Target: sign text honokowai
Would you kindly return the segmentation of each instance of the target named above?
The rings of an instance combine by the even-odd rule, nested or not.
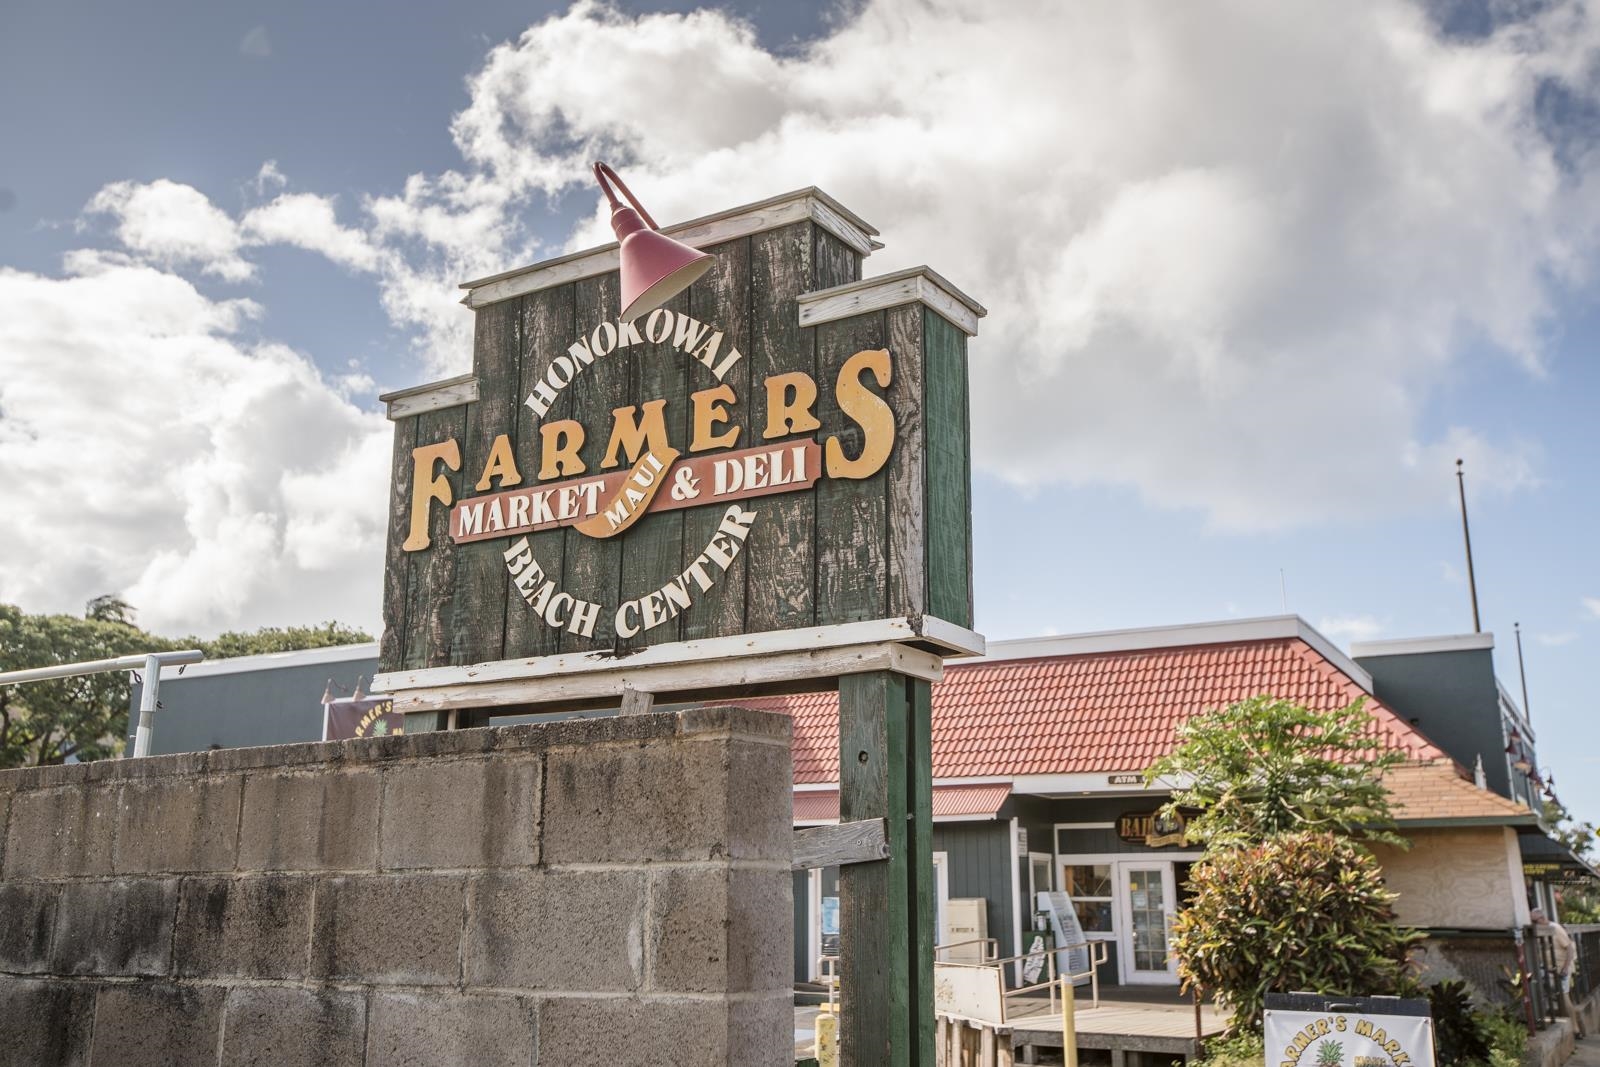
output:
[[[459,472],[462,448],[455,438],[415,448],[406,552],[429,549],[429,512],[435,502],[450,508],[449,537],[457,544],[499,538],[509,540],[503,555],[517,593],[546,625],[590,638],[602,609],[613,613],[616,634],[631,638],[676,617],[716,583],[739,553],[761,509],[743,502],[766,496],[812,489],[819,478],[866,479],[882,468],[893,450],[896,420],[881,392],[893,381],[893,358],[887,349],[863,350],[843,361],[834,380],[820,384],[804,371],[775,374],[751,386],[765,393],[765,419],[741,442],[743,427],[731,424],[734,407],[745,402],[723,378],[742,356],[719,329],[683,314],[660,308],[638,322],[603,322],[555,357],[523,401],[537,421],[537,438],[518,455],[507,432],[496,435],[473,487],[481,494],[457,502],[440,466]],[[563,589],[536,557],[526,534],[567,525],[594,539],[620,536],[647,513],[702,506],[723,507],[722,521],[696,557],[680,573],[660,575],[661,585],[615,605],[597,603],[585,589]],[[674,440],[667,426],[685,424],[664,398],[546,422],[555,400],[594,364],[645,342],[670,346],[703,368],[707,386],[688,395],[688,440]],[[831,389],[835,407],[859,429],[860,446],[847,450],[837,434],[816,440],[819,387]],[[597,469],[589,469],[579,451],[598,434],[607,442]]]

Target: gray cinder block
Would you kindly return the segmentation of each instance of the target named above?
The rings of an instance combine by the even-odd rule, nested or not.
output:
[[[534,1061],[536,1026],[532,1004],[518,997],[485,995],[457,995],[429,996],[398,992],[373,993],[367,1040],[366,1067],[526,1067]],[[541,1055],[537,1061],[555,1067],[565,1061]],[[674,1061],[660,1060],[656,1066]]]
[[[402,874],[327,877],[317,884],[310,969],[313,976],[380,984],[436,985],[456,983],[459,976],[465,878],[459,875]]]
[[[226,990],[213,986],[183,986],[164,983],[107,985],[100,989],[95,1014],[91,1062],[119,1067],[215,1067],[223,1002]]]
[[[766,1065],[784,1062],[730,1055],[729,1004],[715,999],[691,1000],[571,997],[547,997],[539,1006],[540,1063],[570,1067],[657,1067],[666,1063],[679,1067],[705,1067],[737,1064]]]
[[[176,778],[126,782],[122,787],[118,815],[114,865],[118,873],[209,871],[231,871],[235,863],[242,782],[239,776],[222,777]]]
[[[468,985],[566,990],[631,991],[641,986],[644,929],[643,902],[644,876],[640,871],[522,871],[477,875],[469,885],[464,979]]]
[[[221,1062],[231,1067],[362,1067],[366,1021],[366,994],[339,990],[256,986],[236,988],[229,992],[225,1008]]]
[[[86,1067],[89,1063],[89,1043],[94,1017],[95,986],[89,984],[27,979],[0,980],[0,1067]]]
[[[703,868],[664,868],[651,873],[650,896],[652,943],[649,989],[656,992],[716,993],[788,991],[793,963],[788,955],[774,950],[775,945],[792,945],[792,877],[788,871]]]
[[[59,893],[50,968],[55,973],[105,976],[166,975],[169,970],[171,943],[177,896],[177,880],[140,878],[63,883]]]
[[[119,788],[112,786],[77,785],[60,788],[16,793],[12,798],[4,860],[5,878],[53,878],[62,876],[108,874],[112,868],[112,851]]]
[[[56,918],[58,885],[50,883],[0,883],[0,971],[14,973],[36,973],[47,969],[50,943]]]
[[[341,773],[319,768],[309,773],[252,775],[245,783],[238,864],[240,870],[281,869],[285,870],[370,869],[376,866],[379,792],[379,775],[374,771]]]
[[[314,882],[311,878],[276,875],[254,875],[238,878],[207,876],[184,879],[180,889],[174,950],[174,972],[183,977],[238,977],[296,979],[306,975]]]
[[[385,774],[380,865],[384,868],[447,868],[531,865],[539,861],[540,759],[502,757],[395,766]]]

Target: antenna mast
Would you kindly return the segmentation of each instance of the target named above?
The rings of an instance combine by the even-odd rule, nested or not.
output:
[[[1456,462],[1461,515],[1465,547],[1470,600],[1472,608],[1474,633],[1482,633],[1478,601],[1476,590],[1472,551],[1464,487],[1463,460],[1458,458]]]

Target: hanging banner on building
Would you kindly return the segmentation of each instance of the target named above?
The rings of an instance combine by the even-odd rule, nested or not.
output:
[[[343,740],[384,736],[404,733],[404,713],[394,712],[391,698],[368,697],[359,699],[335,700],[325,704],[325,721],[324,740]]]
[[[1264,1016],[1265,1059],[1270,1067],[1435,1067],[1435,1050],[1431,1018],[1427,1001],[1385,997],[1338,997],[1309,994],[1267,994]]]

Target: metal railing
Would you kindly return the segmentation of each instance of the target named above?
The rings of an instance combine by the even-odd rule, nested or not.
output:
[[[1063,978],[1075,984],[1079,979],[1088,978],[1091,984],[1092,1007],[1099,1007],[1099,988],[1098,967],[1108,962],[1108,943],[1103,941],[1080,941],[1007,957],[998,957],[998,939],[992,937],[971,939],[934,946],[935,962],[951,962],[940,959],[940,953],[973,945],[983,945],[983,950],[978,965],[991,965],[1003,969],[1007,966],[1043,957],[1046,980],[1032,984],[1005,989],[1002,995],[1003,1000],[1048,989],[1050,1012],[1056,1014],[1059,979]],[[1080,948],[1086,949],[1089,965],[1087,971],[1058,975],[1056,966],[1057,954],[1073,951]]]
[[[1575,925],[1565,927],[1575,943],[1576,959],[1573,975],[1571,995],[1575,1001],[1585,1000],[1600,988],[1600,925]]]
[[[0,673],[0,685],[20,684],[38,681],[56,680],[107,672],[143,670],[140,709],[132,755],[136,757],[148,756],[154,716],[157,709],[161,667],[168,665],[182,666],[203,661],[204,653],[198,649],[155,653],[139,654],[110,659],[69,664],[60,664]]]

